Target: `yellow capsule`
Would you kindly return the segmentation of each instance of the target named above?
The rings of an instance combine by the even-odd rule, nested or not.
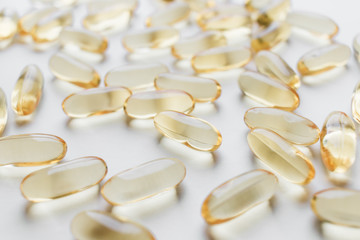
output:
[[[106,74],[105,79],[105,86],[123,86],[127,87],[132,90],[142,90],[153,87],[155,78],[158,74],[165,73],[169,71],[168,67],[160,63],[146,63],[142,64],[130,64],[121,66],[111,70]]]
[[[172,48],[172,53],[176,58],[181,59],[190,59],[196,54],[202,51],[212,48],[217,47],[224,46],[228,43],[227,42],[226,38],[221,33],[217,32],[209,31],[210,32],[206,32],[198,34],[190,38],[186,39],[184,39],[176,43]]]
[[[12,43],[16,34],[18,30],[18,17],[17,13],[12,11],[8,9],[2,9],[0,12],[0,49],[6,48],[8,46]]]
[[[286,84],[290,87],[297,89],[300,85],[300,80],[298,76],[295,72],[280,56],[275,53],[268,51],[263,50],[263,51],[258,52],[254,58],[255,63],[258,71],[263,74],[274,79]]]
[[[183,75],[171,73],[163,73],[158,75],[155,79],[154,84],[156,89],[160,90],[165,89],[173,89],[182,90],[189,93],[193,97],[195,102],[212,102],[216,100],[221,94],[221,86],[217,81],[212,79],[193,76]]]
[[[291,6],[291,4],[290,0],[273,0],[266,6],[262,9],[261,10],[259,15],[257,18],[257,22],[261,25],[265,26],[269,26],[272,22],[285,20]]]
[[[96,71],[90,66],[86,64],[68,56],[64,54],[57,53],[50,58],[49,65],[51,72],[59,79],[65,81],[83,88],[90,88],[97,87],[100,83],[100,77]]]
[[[360,63],[360,34],[357,34],[354,39],[353,42],[353,47],[355,55],[356,58],[359,63]]]
[[[298,184],[307,184],[314,178],[315,172],[314,166],[308,158],[294,146],[275,133],[264,129],[258,128],[251,130],[247,137],[248,143],[252,151],[261,161],[290,182]]]
[[[135,93],[128,98],[125,102],[124,108],[125,112],[129,117],[143,119],[147,119],[155,117],[156,114],[163,111],[170,110],[177,111],[185,113],[190,113],[194,108],[194,102],[193,97],[189,94],[183,91],[179,90],[157,90],[155,91],[141,92]]]
[[[244,173],[229,180],[217,187],[208,195],[203,204],[201,210],[202,216],[208,224],[219,224],[233,219],[243,214],[247,211],[263,202],[270,200],[276,191],[278,184],[278,180],[276,176],[270,172],[260,169],[255,170]]]
[[[351,118],[342,112],[336,111],[330,114],[325,121],[320,135],[321,153],[322,159],[324,164],[328,170],[341,173],[346,172],[353,164],[355,160],[356,154],[356,147],[357,139],[356,133],[355,126]]]
[[[288,141],[294,144],[303,145],[311,145],[317,142],[319,139],[320,130],[312,121],[294,113],[287,111],[279,109],[273,108],[265,108],[257,107],[249,109],[245,114],[244,119],[246,124],[250,129],[259,128],[270,130],[276,133]]]
[[[0,87],[0,134],[1,136],[4,131],[7,123],[8,116],[7,109],[7,105],[6,96],[3,90]]]
[[[84,157],[65,162],[52,166],[33,172],[25,177],[21,183],[20,188],[23,195],[26,199],[32,202],[39,202],[56,199],[70,195],[87,189],[100,183],[107,173],[107,166],[103,159],[90,156],[92,157]]]
[[[359,81],[355,87],[352,99],[352,112],[353,118],[356,122],[360,123],[360,84]]]
[[[173,25],[177,23],[181,22],[185,20],[189,17],[191,10],[188,4],[184,2],[176,2],[169,5],[165,8],[158,11],[154,13],[149,17],[148,17],[146,21],[146,25],[149,27],[164,26],[169,25]]]
[[[11,102],[12,108],[17,115],[23,116],[32,114],[36,109],[40,101],[42,95],[43,85],[44,79],[43,81],[43,76],[39,68],[35,65],[27,65],[22,71],[17,81],[11,96]]]
[[[37,23],[42,19],[55,13],[58,9],[55,7],[48,7],[46,8],[37,9],[32,11],[31,11],[20,18],[18,26],[19,28],[19,33],[24,36],[25,35],[30,35],[32,30]]]
[[[248,63],[251,59],[251,51],[247,48],[240,46],[226,46],[222,47],[212,48],[201,52],[197,54],[193,57],[191,61],[192,67],[197,73],[202,73],[218,71],[224,71],[236,68],[242,67]]]
[[[345,66],[348,62],[351,55],[351,51],[349,47],[343,44],[338,44],[334,43],[332,44],[314,49],[306,53],[299,59],[297,67],[300,74],[305,76],[310,75],[314,75],[328,71],[337,67]]]
[[[162,159],[159,159],[147,162],[131,169],[126,170],[119,173],[110,178],[103,186],[101,190],[102,197],[112,205],[123,205],[152,197],[160,193],[176,188],[183,180],[186,174],[186,170],[184,164],[179,160],[171,158],[166,158]]]
[[[296,109],[300,105],[300,100],[298,95],[296,91],[286,85],[279,82],[259,73],[247,71],[240,75],[238,80],[239,86],[242,91],[245,95],[262,104],[266,106],[278,108],[285,110],[292,111]]]
[[[35,166],[51,164],[58,162],[65,156],[67,150],[67,146],[64,140],[56,136],[47,134],[23,134],[21,135],[16,135],[8,136],[0,138],[0,166],[11,165],[19,167],[28,166]]]
[[[207,8],[210,8],[216,5],[216,1],[214,0],[184,0],[185,2],[189,4],[190,8],[194,11],[201,11]]]

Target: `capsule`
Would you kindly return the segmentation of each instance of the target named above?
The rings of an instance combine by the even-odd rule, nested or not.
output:
[[[353,42],[353,47],[355,55],[356,58],[359,63],[360,63],[360,34],[357,34],[354,39]]]
[[[263,202],[270,200],[276,191],[278,184],[278,180],[276,176],[270,172],[260,169],[255,170],[244,173],[229,180],[217,187],[208,195],[203,204],[201,210],[202,216],[208,224],[219,224],[233,219],[243,214],[252,208]]]
[[[90,88],[97,87],[100,83],[100,77],[98,74],[91,66],[77,60],[64,54],[57,53],[51,57],[49,62],[49,66],[52,73],[59,79],[65,81],[83,88]]]
[[[8,116],[7,109],[7,105],[6,96],[3,90],[0,87],[0,134],[1,136],[4,131],[7,123]]]
[[[108,72],[105,77],[105,86],[123,86],[127,87],[132,90],[136,91],[137,90],[143,90],[149,88],[154,87],[154,80],[157,75],[163,73],[169,72],[168,67],[160,63],[146,63],[142,64],[131,64],[120,66]]]
[[[247,71],[240,75],[238,82],[240,88],[245,95],[262,104],[266,106],[278,108],[289,111],[295,110],[300,104],[300,100],[298,95],[296,91],[286,85],[281,83],[266,76],[255,72]]]
[[[304,54],[299,60],[297,66],[298,70],[300,74],[305,76],[310,75],[314,75],[328,71],[335,68],[345,66],[348,62],[351,55],[351,51],[349,47],[343,44],[338,44],[334,43],[329,45],[317,48],[310,51]]]
[[[101,193],[105,200],[114,205],[123,205],[139,201],[148,198],[177,187],[183,180],[186,174],[186,170],[184,165],[180,160],[168,158],[167,158],[150,161],[130,169],[121,172],[115,175],[106,182],[101,189]]]
[[[221,94],[221,86],[217,81],[212,79],[194,76],[183,75],[171,73],[163,73],[158,75],[155,79],[154,84],[156,89],[160,90],[165,89],[173,89],[182,90],[189,93],[193,97],[195,102],[212,102],[216,100]]]
[[[172,48],[172,53],[176,58],[181,59],[190,59],[196,54],[202,51],[212,48],[217,47],[224,46],[228,43],[227,42],[226,38],[221,33],[217,32],[209,31],[210,32],[206,32],[198,34],[190,38],[186,39],[184,39],[176,43]]]
[[[245,0],[245,8],[250,12],[257,12],[266,7],[274,0]]]
[[[39,202],[56,199],[70,195],[87,189],[100,183],[107,173],[107,166],[103,159],[96,157],[84,157],[65,162],[52,166],[33,172],[25,177],[21,183],[20,188],[23,195],[26,199],[32,202]]]
[[[183,91],[179,90],[157,90],[155,91],[141,92],[135,93],[126,100],[124,107],[125,112],[129,117],[143,119],[147,119],[155,117],[156,114],[163,111],[170,110],[186,113],[192,112],[194,108],[194,101],[193,97],[189,94]]]
[[[39,68],[35,65],[27,65],[22,71],[17,81],[12,93],[11,98],[11,102],[12,108],[17,115],[24,116],[32,114],[36,109],[40,101],[42,95],[43,87],[43,76]]]
[[[188,3],[191,9],[191,10],[196,11],[202,11],[204,9],[214,7],[216,5],[216,1],[214,0],[183,0]]]
[[[356,122],[360,123],[360,83],[358,82],[354,90],[354,91],[352,99],[352,114],[353,118]]]
[[[184,2],[176,2],[167,6],[166,8],[159,10],[151,15],[151,16],[147,18],[146,23],[147,27],[153,27],[162,26],[173,25],[181,22],[185,20],[189,17],[191,10],[188,4]]]
[[[262,9],[261,10],[259,15],[257,19],[258,24],[265,26],[269,26],[272,22],[285,20],[291,6],[291,4],[290,0],[273,0],[266,6]]]
[[[13,41],[16,34],[18,30],[17,23],[18,25],[18,17],[17,13],[12,11],[8,9],[2,9],[0,12],[0,49],[3,49],[10,45]]]
[[[28,13],[21,17],[18,24],[19,32],[22,36],[30,35],[32,30],[37,23],[42,19],[52,15],[56,13],[58,9],[55,7],[46,7],[48,8],[43,8],[34,10]]]
[[[251,130],[247,137],[248,143],[252,151],[261,161],[290,182],[297,184],[307,184],[314,178],[315,172],[314,166],[308,158],[294,146],[275,133],[264,129],[258,128]]]
[[[225,46],[223,47],[218,47],[203,51],[197,54],[193,57],[191,61],[192,67],[197,73],[202,73],[218,71],[223,71],[242,67],[248,63],[251,59],[251,51],[246,48],[238,46]]]
[[[329,171],[341,173],[346,172],[353,164],[355,160],[356,154],[356,141],[357,143],[355,126],[351,118],[342,112],[336,111],[329,114],[325,121],[320,135],[321,153],[322,159],[324,164]]]
[[[65,155],[67,151],[67,146],[64,140],[56,136],[47,134],[23,134],[21,135],[16,135],[8,136],[0,138],[0,166],[11,165],[18,167],[36,166],[43,165],[52,164],[60,161]]]
[[[174,111],[165,111],[157,114],[154,118],[154,124],[158,131],[165,136],[170,138],[187,146],[196,150],[203,151],[207,151],[211,152],[215,150],[220,147],[222,141],[222,137],[219,131],[211,124],[204,120],[182,113]]]

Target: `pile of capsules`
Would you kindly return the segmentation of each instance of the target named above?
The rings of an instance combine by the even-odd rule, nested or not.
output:
[[[218,224],[234,219],[256,206],[271,199],[277,189],[279,176],[294,184],[306,185],[315,177],[315,169],[308,155],[302,152],[300,146],[309,146],[320,140],[322,160],[329,172],[345,174],[354,162],[356,153],[356,130],[353,120],[343,112],[333,112],[327,117],[321,131],[313,122],[292,112],[299,106],[300,100],[296,90],[300,85],[300,77],[282,58],[271,50],[286,42],[293,28],[312,37],[331,40],[338,32],[338,26],[328,17],[312,13],[291,11],[290,0],[246,0],[244,4],[220,3],[210,0],[158,1],[159,9],[146,18],[146,29],[126,32],[122,39],[123,47],[130,53],[151,54],[169,49],[174,58],[189,62],[196,74],[190,75],[171,73],[166,65],[157,62],[123,65],[109,71],[104,78],[105,87],[98,87],[102,79],[90,63],[103,59],[108,43],[105,35],[126,29],[137,7],[137,0],[102,0],[86,2],[88,13],[83,20],[83,29],[72,28],[74,7],[80,3],[76,0],[32,0],[37,4],[43,4],[43,7],[30,11],[20,18],[14,12],[5,9],[0,12],[0,48],[6,48],[12,44],[15,37],[39,50],[60,46],[62,50],[49,59],[49,68],[56,78],[84,89],[68,96],[62,103],[63,112],[71,118],[84,118],[123,110],[130,119],[153,119],[154,125],[160,133],[195,150],[213,152],[221,146],[222,136],[214,126],[205,120],[190,115],[196,103],[213,102],[221,95],[221,86],[217,80],[195,75],[198,74],[242,68],[253,59],[258,71],[243,70],[238,79],[238,84],[244,95],[265,106],[248,109],[243,118],[250,129],[247,139],[253,154],[271,170],[257,169],[237,176],[218,186],[206,197],[201,210],[203,217],[208,224]],[[33,172],[24,178],[21,184],[21,192],[26,199],[33,202],[49,201],[74,194],[99,184],[108,172],[104,159],[90,156],[60,163],[68,150],[64,139],[48,134],[26,134],[1,137],[0,142],[0,164],[21,167],[31,166],[52,165]],[[185,165],[179,159],[165,158],[151,161],[115,175],[102,185],[101,196],[112,205],[123,205],[143,200],[177,187],[186,176]],[[96,210],[82,212],[75,216],[70,226],[75,239],[154,239],[152,233],[138,223]],[[353,207],[360,197],[360,191],[341,188],[323,190],[313,195],[311,206],[318,219],[336,224],[360,228],[359,212],[355,212]],[[299,59],[297,67],[302,79],[344,67],[351,56],[350,47],[339,43],[331,43],[306,53]],[[41,99],[44,79],[40,69],[35,65],[28,65],[21,73],[11,97],[11,106],[18,116],[27,116],[34,113]],[[7,120],[7,106],[5,93],[0,90],[0,132],[4,130]],[[360,123],[360,83],[356,86],[352,104],[353,118]],[[233,37],[234,30],[251,37],[250,47],[246,47]],[[180,38],[181,31],[191,24],[199,27],[199,32],[193,36]],[[354,48],[357,59],[360,51],[360,35],[354,38]],[[13,151],[14,146],[22,151]]]

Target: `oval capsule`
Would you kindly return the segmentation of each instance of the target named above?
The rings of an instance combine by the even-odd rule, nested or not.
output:
[[[0,35],[0,49],[3,49],[10,45],[13,41],[16,34],[18,30],[18,14],[15,12],[5,8],[1,10],[0,11],[0,30],[1,28]]]
[[[154,118],[154,124],[156,128],[161,134],[185,145],[196,150],[213,152],[220,147],[222,141],[222,137],[220,133],[213,125],[202,119],[191,116],[183,113],[172,111],[164,111],[157,114]]]
[[[36,109],[40,101],[42,95],[43,87],[43,76],[39,68],[35,65],[27,65],[22,71],[20,75],[12,92],[11,98],[11,102],[12,108],[17,115],[24,116],[32,114]]]
[[[39,170],[33,172],[24,178],[20,186],[21,192],[26,199],[32,202],[39,202],[56,199],[70,195],[87,189],[100,183],[107,173],[107,166],[103,159],[90,156],[92,157],[84,157],[65,162]]]
[[[193,111],[194,107],[194,100],[192,96],[185,92],[180,90],[158,90],[154,91],[142,92],[135,93],[126,100],[124,108],[125,112],[129,117],[143,119],[147,119],[155,117],[156,114],[163,111],[170,110],[177,111],[185,113],[189,113]]]
[[[0,87],[0,135],[2,135],[5,129],[7,122],[8,116],[7,109],[7,105],[6,96],[3,90]]]
[[[191,10],[188,4],[184,2],[175,2],[171,4],[170,4],[166,7],[154,13],[149,17],[147,18],[146,23],[148,27],[173,25],[181,22],[185,20],[189,17]]]
[[[343,44],[338,44],[334,43],[329,45],[317,48],[310,51],[304,54],[299,60],[297,66],[298,70],[300,74],[305,76],[310,75],[314,75],[328,71],[337,67],[345,66],[348,62],[351,55],[351,51],[349,47]]]
[[[92,88],[97,87],[100,83],[100,77],[98,74],[91,66],[84,63],[64,54],[57,53],[51,57],[49,62],[49,66],[52,73],[59,79],[65,81],[83,88]]]
[[[265,7],[261,9],[259,15],[257,19],[258,24],[265,26],[269,26],[272,22],[285,20],[291,6],[291,4],[290,0],[272,0],[272,1],[268,3]]]
[[[307,184],[315,177],[315,170],[313,165],[307,157],[295,147],[274,132],[258,128],[251,130],[247,137],[248,143],[252,151],[261,161],[290,182],[297,184]]]
[[[84,90],[70,95],[62,102],[62,107],[66,115],[73,118],[83,118],[92,116],[101,115],[114,112],[122,109],[126,99],[132,94],[130,90],[124,87],[106,87],[104,88],[96,88]]]
[[[245,95],[258,102],[264,105],[271,107],[279,108],[285,110],[292,111],[296,109],[300,104],[300,100],[298,94],[291,88],[286,85],[279,82],[259,73],[247,71],[240,75],[238,82],[240,88]]]
[[[360,123],[360,83],[358,82],[355,87],[352,99],[352,114],[353,118],[356,122]]]
[[[341,173],[346,172],[353,164],[355,160],[356,154],[356,147],[357,139],[355,126],[351,118],[342,112],[336,111],[329,114],[325,121],[320,135],[321,153],[322,159],[324,164],[328,170]]]
[[[355,55],[356,58],[359,63],[360,63],[360,34],[357,34],[354,39],[353,42],[353,47]]]
[[[58,162],[64,157],[67,151],[67,146],[64,140],[56,136],[47,134],[25,134],[21,135],[16,135],[8,136],[0,138],[0,166],[9,165],[13,165],[18,167],[29,166],[35,166],[51,164]]]
[[[119,173],[110,178],[103,186],[101,190],[102,197],[112,205],[123,205],[139,201],[148,198],[177,187],[183,180],[186,174],[186,170],[184,165],[180,160],[169,158],[162,159],[159,159],[147,162],[131,169],[126,170]]]
[[[252,208],[271,199],[277,188],[278,184],[278,180],[276,176],[270,172],[260,169],[255,170],[244,173],[229,180],[217,187],[208,195],[203,204],[201,209],[202,217],[210,224],[219,224],[233,219],[243,214]]]
[[[55,13],[58,9],[55,7],[49,7],[45,8],[42,8],[34,10],[31,11],[20,18],[18,25],[19,29],[19,33],[24,36],[26,35],[30,35],[32,30],[37,23],[38,22],[42,19]]]

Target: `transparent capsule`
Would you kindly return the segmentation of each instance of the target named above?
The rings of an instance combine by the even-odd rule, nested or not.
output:
[[[203,204],[201,209],[202,217],[210,224],[219,224],[233,219],[243,214],[247,211],[263,202],[270,200],[276,191],[278,184],[278,180],[276,176],[270,172],[260,169],[250,171],[235,177],[229,180],[217,187],[208,195]]]
[[[202,73],[218,71],[223,71],[242,67],[248,63],[251,59],[251,51],[247,48],[240,46],[225,46],[223,47],[212,48],[201,52],[197,54],[193,57],[191,61],[192,67],[197,73]]]
[[[245,95],[258,102],[266,106],[278,108],[285,110],[292,111],[296,109],[300,105],[300,100],[298,95],[296,91],[286,85],[279,82],[259,73],[247,71],[240,75],[238,82],[240,88]]]
[[[212,79],[194,76],[183,75],[171,73],[163,73],[158,75],[155,79],[154,84],[156,89],[160,90],[165,89],[173,89],[182,90],[188,93],[193,97],[195,102],[212,102],[216,100],[221,94],[221,86],[217,81]]]
[[[329,45],[317,48],[310,51],[306,53],[299,59],[297,67],[300,74],[305,76],[308,75],[314,75],[328,71],[337,67],[345,66],[348,62],[351,55],[351,51],[349,47],[343,44],[338,44],[334,43]]]
[[[353,47],[355,55],[356,58],[359,63],[360,61],[360,34],[357,34],[354,39],[353,42]]]
[[[324,164],[328,170],[341,173],[346,172],[353,164],[355,160],[356,154],[356,145],[357,139],[356,133],[355,126],[351,118],[342,112],[336,111],[329,114],[329,115],[325,121],[320,135],[321,153],[322,159]]]
[[[58,9],[55,7],[48,7],[46,8],[37,9],[32,11],[31,11],[20,18],[18,26],[19,28],[19,33],[24,36],[25,35],[30,35],[32,30],[37,23],[42,19],[55,13]]]
[[[142,64],[131,64],[120,66],[108,72],[105,77],[105,86],[123,86],[127,87],[132,90],[143,90],[149,88],[154,87],[154,80],[157,75],[163,73],[169,72],[168,67],[160,63],[146,63]]]
[[[129,117],[143,119],[153,118],[157,114],[162,111],[171,110],[186,113],[190,113],[194,108],[194,102],[193,97],[189,94],[183,91],[179,90],[158,90],[154,91],[142,92],[135,93],[126,100],[124,108],[125,112]]]
[[[39,202],[56,199],[70,195],[87,189],[100,183],[107,173],[107,166],[103,159],[90,156],[92,157],[84,157],[65,162],[32,172],[24,178],[20,186],[21,192],[26,199],[32,202]]]
[[[126,170],[119,173],[110,178],[103,186],[101,190],[102,197],[112,205],[122,205],[138,201],[155,196],[156,195],[165,191],[176,188],[183,180],[186,174],[186,170],[184,164],[179,160],[171,158],[166,158],[162,159],[159,159],[147,162],[131,169]]]
[[[0,138],[0,149],[1,153],[0,158],[0,166],[11,165],[19,167],[28,166],[35,166],[51,164],[55,163],[61,160],[65,155],[67,150],[67,146],[64,140],[56,136],[47,134],[24,134],[22,135],[16,135],[8,136]]]
[[[124,87],[106,87],[104,88],[96,88],[84,90],[83,91],[72,94],[65,99],[62,104],[62,107],[66,115],[73,118],[82,118],[110,113],[117,111],[123,108],[124,103],[127,98],[131,95],[131,91]]]
[[[226,38],[221,33],[217,32],[210,31],[208,32],[204,32],[187,39],[183,39],[176,43],[172,48],[172,53],[176,58],[181,59],[190,59],[196,54],[202,51],[212,48],[217,47],[224,46],[228,43],[227,42]]]
[[[184,2],[174,2],[166,7],[166,8],[159,10],[151,15],[151,16],[147,18],[146,23],[147,27],[153,27],[160,26],[173,25],[177,23],[181,22],[185,20],[189,17],[191,10],[188,4]]]
[[[273,0],[262,9],[261,10],[259,15],[257,18],[257,22],[261,25],[265,26],[269,26],[272,22],[285,20],[291,6],[291,4],[290,0]]]
[[[98,74],[91,66],[77,60],[64,54],[57,53],[51,57],[49,62],[49,66],[52,73],[59,79],[65,81],[83,88],[90,88],[97,87],[100,83],[100,77]]]
[[[355,190],[343,188],[330,188],[318,192],[314,194],[311,201],[311,205],[312,209],[315,214],[320,220],[330,222],[336,224],[359,228],[360,226],[360,209],[359,205],[360,197],[360,192]]]
[[[36,109],[40,101],[42,95],[43,85],[44,79],[43,81],[43,76],[39,68],[35,65],[27,65],[22,71],[17,81],[11,96],[11,102],[12,108],[17,115],[23,116],[32,114]]]
[[[352,114],[353,118],[356,122],[360,123],[360,83],[357,83],[357,85],[355,87],[352,99]]]
[[[201,11],[207,8],[211,8],[211,7],[215,6],[216,2],[215,0],[183,0],[188,3],[191,9],[191,10],[196,11]]]
[[[248,143],[252,151],[261,161],[290,182],[298,184],[307,184],[314,178],[315,172],[314,166],[308,158],[294,146],[275,133],[264,129],[257,128],[251,130],[247,137]]]
[[[6,48],[8,46],[12,43],[15,36],[18,30],[18,17],[17,13],[12,11],[8,9],[4,9],[0,10],[0,49]]]
[[[213,125],[202,119],[191,116],[183,113],[172,111],[165,111],[157,114],[154,118],[154,124],[158,131],[162,134],[193,149],[203,151],[214,151],[220,147],[222,141],[222,137],[220,133]]]
[[[4,131],[7,123],[8,116],[7,109],[7,105],[6,96],[3,90],[0,87],[0,134],[1,136]]]
[[[258,71],[263,74],[274,79],[286,84],[290,87],[296,89],[300,86],[300,80],[298,76],[295,72],[280,56],[275,53],[268,51],[263,50],[263,51],[258,52],[254,58],[255,63]]]

